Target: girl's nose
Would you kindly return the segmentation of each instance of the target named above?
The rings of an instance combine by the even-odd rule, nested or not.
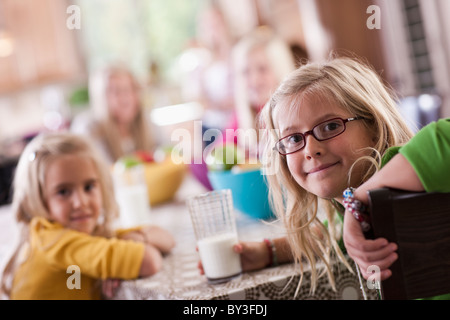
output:
[[[252,88],[256,88],[258,87],[261,80],[260,79],[260,75],[259,77],[258,73],[253,70],[249,70],[251,71],[248,71],[247,78],[248,86],[250,86]]]
[[[304,152],[305,156],[307,159],[316,158],[322,156],[324,152],[323,146],[322,142],[317,140],[312,134],[305,136],[305,140],[306,144],[304,148]]]
[[[76,208],[82,207],[87,204],[87,199],[88,201],[87,195],[82,191],[84,190],[78,190],[73,193],[73,206]]]

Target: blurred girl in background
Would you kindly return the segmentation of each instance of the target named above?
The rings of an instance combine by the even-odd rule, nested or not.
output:
[[[154,149],[155,145],[150,118],[141,102],[140,87],[136,79],[130,71],[124,67],[114,66],[97,71],[89,78],[89,90],[91,113],[78,116],[72,123],[71,130],[76,133],[86,134],[93,140],[108,162],[112,163],[121,157],[139,150],[150,152]]]
[[[280,38],[267,27],[259,27],[242,38],[236,45],[233,50],[233,61],[235,80],[234,79],[235,112],[235,116],[227,128],[236,130],[241,129],[238,133],[238,144],[248,151],[249,148],[254,148],[258,143],[258,134],[256,130],[257,117],[264,106],[269,100],[271,95],[284,78],[287,75],[295,69],[295,63],[294,58],[289,46]],[[257,135],[252,135],[247,132],[250,129],[255,131]],[[245,147],[244,143],[249,143]],[[240,142],[239,135],[242,139]]]

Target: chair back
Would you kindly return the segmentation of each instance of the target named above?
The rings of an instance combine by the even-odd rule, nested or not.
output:
[[[398,258],[391,267],[392,276],[386,280],[381,282],[381,288],[382,298],[386,300],[410,299],[425,298],[443,294],[450,293],[450,193],[420,193],[384,188],[369,191],[369,201],[371,221],[375,238],[383,237],[390,241],[398,244]]]

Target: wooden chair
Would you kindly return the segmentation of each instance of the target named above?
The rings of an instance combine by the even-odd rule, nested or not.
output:
[[[398,260],[391,266],[392,276],[381,283],[382,298],[386,300],[401,299],[413,299],[430,297],[442,294],[450,293],[450,193],[416,193],[393,189],[381,188],[369,192],[369,200],[371,221],[375,238],[382,237],[398,244]]]

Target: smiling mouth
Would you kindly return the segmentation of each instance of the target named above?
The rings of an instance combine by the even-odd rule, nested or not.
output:
[[[318,167],[314,168],[306,174],[311,174],[321,172],[325,170],[334,166],[340,162],[335,162],[337,163],[334,163],[322,165]]]
[[[92,215],[83,215],[79,216],[73,217],[69,220],[73,221],[77,221],[86,220],[92,218]]]

